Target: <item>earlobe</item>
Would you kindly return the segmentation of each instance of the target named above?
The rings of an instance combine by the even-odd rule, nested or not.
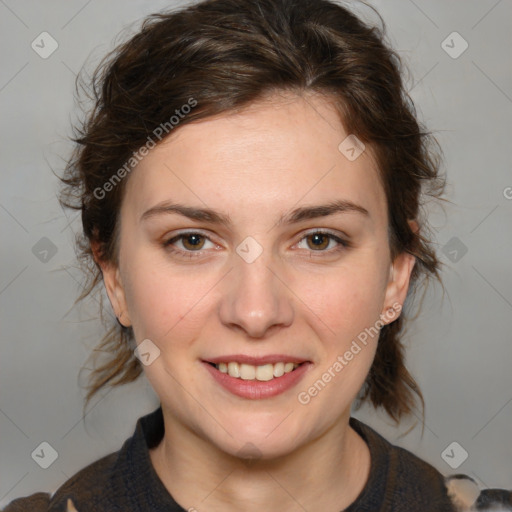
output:
[[[106,267],[102,267],[104,284],[110,301],[115,314],[120,324],[125,327],[129,327],[131,323],[126,305],[125,293],[121,278],[119,268],[116,266],[110,265]]]
[[[390,309],[395,310],[397,305],[399,305],[400,311],[405,301],[409,287],[411,276],[416,260],[415,256],[406,252],[402,252],[396,256],[390,267],[389,278],[386,290],[383,312],[381,316],[386,314]],[[419,230],[419,224],[414,220],[409,220],[408,223],[411,230],[417,234]]]
[[[120,275],[119,267],[109,262],[102,261],[98,252],[98,246],[91,244],[94,259],[101,269],[105,289],[111,305],[118,322],[124,327],[128,327],[131,326],[131,321],[127,310],[124,287]]]
[[[390,309],[396,310],[396,306],[400,304],[400,310],[403,305],[409,288],[410,279],[416,260],[414,256],[408,253],[404,252],[397,256],[391,265],[389,273],[389,278],[386,290],[384,305],[382,315],[387,316]]]

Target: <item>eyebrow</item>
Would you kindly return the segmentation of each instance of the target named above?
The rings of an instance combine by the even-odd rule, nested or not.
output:
[[[303,221],[332,215],[342,213],[358,213],[370,217],[368,210],[359,205],[347,200],[337,200],[324,205],[302,206],[297,208],[281,216],[275,225],[289,225],[298,223]],[[229,216],[215,210],[208,208],[201,208],[191,207],[166,201],[155,206],[149,209],[143,213],[140,219],[142,221],[161,214],[178,214],[192,220],[227,226],[232,224],[231,220]]]

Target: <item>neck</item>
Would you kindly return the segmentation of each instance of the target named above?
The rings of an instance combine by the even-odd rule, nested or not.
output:
[[[265,510],[285,512],[309,510],[322,510],[326,512],[339,512],[353,503],[366,484],[370,469],[370,455],[368,447],[364,441],[349,425],[349,413],[331,428],[320,436],[285,456],[270,459],[266,458],[244,460],[223,452],[170,417],[164,412],[165,434],[161,443],[149,453],[156,472],[171,495],[185,510],[201,510],[229,512],[243,510],[249,512]]]

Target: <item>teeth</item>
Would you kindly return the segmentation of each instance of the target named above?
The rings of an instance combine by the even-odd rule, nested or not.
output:
[[[287,363],[279,362],[275,364],[267,364],[259,366],[256,366],[243,363],[232,362],[215,364],[215,366],[220,372],[225,373],[232,377],[247,380],[269,381],[292,371],[300,365],[298,363],[288,362]]]
[[[255,374],[256,380],[261,381],[268,381],[273,379],[274,377],[273,373],[274,367],[273,363],[260,366],[256,367],[256,371]]]
[[[254,380],[256,375],[256,369],[254,366],[246,364],[241,364],[240,367],[240,378],[244,380]]]
[[[240,376],[240,368],[238,363],[236,362],[229,362],[228,365],[228,374],[233,377],[239,378]]]
[[[280,362],[273,365],[273,373],[274,377],[279,377],[285,374],[284,370],[285,366],[283,362]]]

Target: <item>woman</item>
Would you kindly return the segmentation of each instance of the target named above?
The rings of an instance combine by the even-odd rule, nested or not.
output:
[[[82,255],[97,264],[84,297],[102,280],[118,322],[99,346],[110,358],[93,373],[87,401],[106,384],[119,385],[135,380],[143,371],[162,402],[160,408],[139,420],[134,434],[119,450],[83,469],[51,495],[42,493],[14,501],[6,510],[150,511],[171,510],[446,511],[512,501],[507,491],[477,493],[468,478],[445,479],[436,469],[407,451],[393,446],[369,427],[349,415],[353,404],[366,399],[398,421],[422,403],[422,393],[404,365],[402,308],[422,278],[438,277],[438,261],[427,236],[429,226],[418,214],[423,195],[441,196],[443,188],[433,139],[420,127],[401,80],[398,56],[384,44],[382,33],[365,25],[345,8],[325,0],[209,0],[175,13],[150,16],[140,32],[110,55],[95,75],[96,104],[82,130],[64,179],[63,203],[81,210],[83,226]]]

